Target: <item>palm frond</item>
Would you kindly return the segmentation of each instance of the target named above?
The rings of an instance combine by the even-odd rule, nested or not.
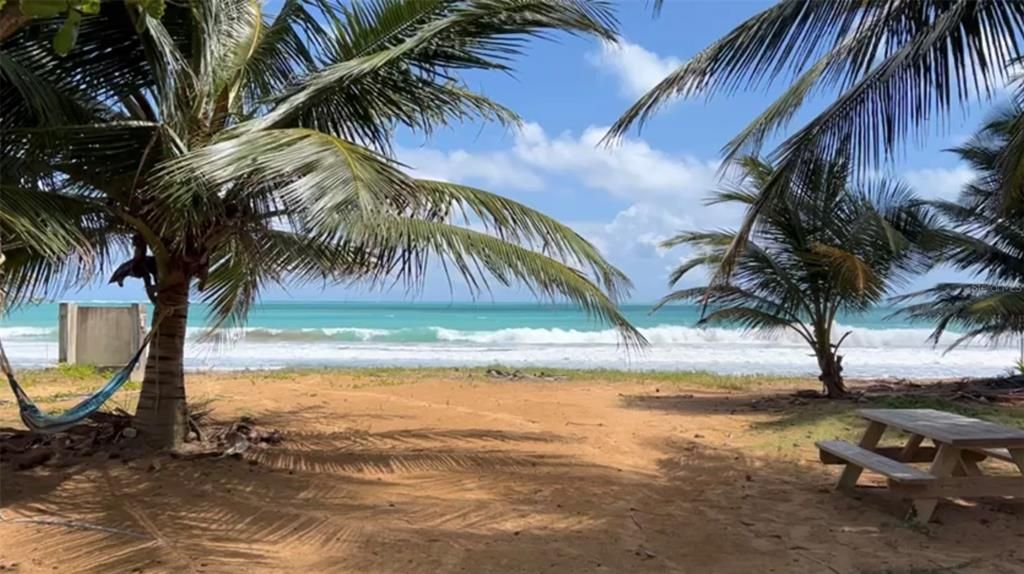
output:
[[[807,157],[824,150],[823,146],[843,146],[861,153],[860,160],[869,162],[879,151],[890,153],[900,138],[932,118],[935,112],[948,115],[954,102],[989,97],[1006,77],[1005,64],[1021,55],[1017,40],[1024,25],[1024,8],[1017,4],[996,1],[922,2],[806,2],[799,0],[784,0],[750,18],[676,70],[625,113],[613,127],[609,135],[619,137],[635,123],[642,123],[669,98],[728,94],[740,89],[756,89],[795,77],[788,90],[728,147],[730,155],[758,153],[766,135],[785,125],[812,90],[837,90],[841,97],[787,141],[775,158]],[[865,113],[861,106],[871,105],[872,113]]]
[[[614,300],[590,281],[584,273],[550,257],[488,234],[438,221],[396,217],[376,217],[368,220],[349,220],[341,231],[348,242],[373,255],[377,265],[373,272],[376,280],[393,277],[415,288],[426,275],[430,255],[438,257],[447,273],[460,277],[473,292],[477,293],[489,290],[489,281],[494,280],[503,285],[523,284],[537,295],[550,298],[563,297],[578,305],[587,312],[609,323],[617,329],[628,347],[646,345],[645,337],[619,312]]]
[[[436,181],[416,180],[415,184],[427,202],[427,212],[421,215],[427,219],[436,219],[432,214],[444,214],[453,209],[458,209],[472,221],[481,223],[487,231],[502,239],[535,248],[558,260],[588,268],[613,299],[624,297],[632,285],[628,278],[620,271],[607,262],[593,245],[569,227],[527,206],[495,194],[471,187]]]
[[[730,274],[761,213],[784,195],[801,193],[792,182],[805,176],[802,172],[815,166],[815,158],[848,157],[859,174],[894,157],[908,137],[926,130],[936,118],[949,117],[954,107],[992,98],[1006,78],[1007,63],[1021,56],[1020,38],[1024,32],[1024,4],[994,0],[884,2],[784,0],[750,18],[676,70],[634,104],[611,128],[605,141],[618,139],[634,125],[642,125],[666,102],[677,97],[712,96],[769,86],[778,81],[789,81],[789,88],[723,149],[727,160],[763,153],[764,143],[783,130],[814,93],[828,95],[832,102],[767,155],[775,165],[770,184],[762,185],[759,200],[752,204],[731,248],[724,254],[718,281],[724,281]],[[1017,158],[1004,161],[1004,172],[1011,175],[1019,166]]]
[[[926,267],[934,258],[931,246],[939,224],[929,209],[902,184],[883,180],[863,188],[852,187],[845,160],[821,160],[809,166],[792,184],[801,188],[800,193],[787,194],[768,204],[741,250],[735,252],[735,265],[729,281],[669,293],[657,306],[676,301],[700,302],[705,312],[700,324],[730,323],[767,331],[791,328],[819,354],[830,348],[835,313],[840,309],[862,311],[876,304],[905,277]],[[706,265],[717,274],[723,260],[735,249],[737,233],[715,232],[684,232],[665,242],[665,246],[688,245],[700,250],[699,254],[673,271],[669,279],[673,284],[693,269]],[[773,185],[774,169],[765,163],[751,158],[737,165],[748,186],[742,189],[728,188],[718,196],[726,200],[753,204],[761,200],[765,186]]]
[[[15,306],[27,302],[33,297],[59,294],[69,289],[86,285],[106,267],[110,260],[123,246],[116,229],[111,230],[107,214],[103,206],[79,197],[30,189],[5,184],[0,189],[0,246],[5,257],[0,276],[0,289],[4,294],[5,306]]]
[[[493,0],[468,2],[453,0],[377,0],[373,2],[356,2],[333,17],[335,43],[328,46],[327,65],[297,83],[277,100],[271,112],[262,119],[258,127],[305,126],[365,143],[379,150],[389,150],[392,124],[400,123],[418,130],[430,131],[434,126],[472,117],[512,122],[518,119],[508,109],[462,87],[453,75],[460,70],[508,70],[508,61],[521,53],[525,40],[554,30],[582,34],[592,34],[614,40],[613,19],[605,2],[578,0]]]
[[[273,16],[256,0],[173,2],[160,20],[118,4],[82,21],[82,40],[65,59],[57,59],[39,34],[53,24],[39,22],[0,43],[0,94],[5,98],[1,166],[18,208],[0,214],[0,237],[7,260],[3,285],[21,299],[51,288],[79,285],[118,254],[156,259],[158,296],[161,276],[185,277],[211,309],[211,328],[240,324],[264,287],[271,283],[368,281],[377,286],[394,277],[416,288],[433,260],[480,294],[490,283],[523,284],[541,296],[566,298],[617,327],[630,347],[645,342],[614,305],[630,288],[629,280],[581,236],[536,210],[476,188],[412,179],[385,153],[398,127],[422,131],[471,117],[516,122],[515,113],[467,87],[460,74],[473,70],[508,71],[529,40],[561,31],[613,40],[614,19],[604,0],[286,0]]]

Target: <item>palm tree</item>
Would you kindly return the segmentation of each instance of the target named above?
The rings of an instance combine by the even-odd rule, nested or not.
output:
[[[828,97],[824,109],[796,131],[785,137],[767,156],[775,166],[775,176],[749,210],[734,244],[727,253],[718,280],[726,279],[760,211],[780,194],[800,192],[789,181],[820,157],[848,157],[862,172],[894,158],[906,137],[919,134],[951,115],[955,108],[966,109],[976,101],[992,99],[1006,80],[1009,61],[1021,57],[1024,32],[1024,2],[1000,0],[834,0],[782,0],[743,22],[675,70],[626,111],[612,127],[607,138],[618,138],[635,125],[641,125],[673,98],[708,97],[731,94],[739,90],[761,90],[782,83],[784,92],[723,148],[727,160],[750,154],[761,155],[766,142],[780,135],[815,95]]]
[[[953,229],[944,258],[957,269],[974,272],[982,281],[971,283],[945,283],[901,297],[898,301],[911,302],[902,312],[912,318],[934,322],[936,326],[931,338],[937,343],[948,328],[965,329],[964,333],[952,343],[951,348],[976,338],[996,340],[1024,335],[1024,195],[1010,193],[1003,161],[1024,119],[1024,107],[1013,103],[1000,110],[967,142],[954,150],[979,175],[962,191],[958,202],[946,201],[933,202],[935,209],[948,220]]]
[[[769,332],[793,331],[814,351],[827,395],[833,398],[845,395],[839,349],[849,332],[837,338],[834,329],[837,312],[865,312],[910,274],[923,270],[929,265],[926,246],[935,239],[932,217],[903,184],[878,179],[863,189],[850,188],[850,168],[844,161],[822,161],[801,172],[793,184],[801,186],[800,193],[789,193],[766,207],[752,236],[737,259],[733,282],[677,290],[662,298],[657,307],[674,302],[700,302],[706,306],[699,325],[732,324]],[[662,243],[664,248],[686,245],[696,249],[696,255],[678,266],[670,275],[670,287],[698,267],[719,265],[736,236],[736,231],[684,232]],[[759,159],[748,156],[737,161],[741,182],[716,194],[710,203],[732,202],[747,206],[755,204],[774,175],[774,168]]]
[[[615,300],[629,288],[629,280],[574,231],[530,208],[480,189],[410,178],[390,156],[393,132],[400,128],[427,132],[455,121],[481,118],[516,123],[516,114],[460,83],[458,74],[467,70],[506,70],[529,38],[559,31],[613,39],[614,18],[600,0],[364,0],[341,4],[328,0],[286,0],[276,14],[265,14],[263,2],[248,0],[199,0],[169,4],[159,21],[131,4],[110,3],[98,15],[83,18],[76,47],[64,58],[55,55],[49,42],[58,20],[37,20],[0,45],[4,190],[0,194],[0,228],[6,259],[2,286],[12,304],[87,283],[127,253],[133,256],[114,271],[111,281],[141,278],[154,305],[152,339],[135,424],[153,445],[175,446],[187,432],[183,352],[191,296],[209,306],[211,328],[239,325],[266,284],[401,280],[414,289],[432,265],[466,281],[476,293],[492,282],[526,284],[540,296],[565,297],[616,326],[628,344],[643,344],[643,338],[616,309]]]

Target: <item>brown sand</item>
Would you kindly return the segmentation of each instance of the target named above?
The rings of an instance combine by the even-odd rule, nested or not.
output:
[[[400,385],[365,385],[356,374],[300,374],[278,381],[267,375],[192,376],[190,395],[214,397],[217,417],[253,414],[261,424],[283,430],[287,441],[246,460],[179,461],[161,455],[155,470],[151,460],[100,460],[72,469],[39,468],[22,472],[3,467],[0,566],[22,572],[182,572],[531,573],[538,572],[847,573],[958,566],[955,572],[1024,572],[1024,517],[1019,509],[946,504],[938,510],[942,524],[923,529],[903,525],[895,509],[828,492],[836,469],[818,464],[811,443],[781,457],[750,452],[751,422],[773,415],[749,409],[750,396],[708,393],[673,398],[655,385],[593,382],[500,382],[451,376]],[[120,533],[9,521],[24,518],[59,518],[124,530]],[[0,426],[16,424],[13,405],[0,405]]]

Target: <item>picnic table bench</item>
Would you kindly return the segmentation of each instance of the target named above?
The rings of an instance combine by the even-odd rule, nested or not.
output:
[[[914,516],[921,522],[928,522],[932,517],[938,501],[944,498],[1015,497],[1024,498],[1024,431],[956,414],[930,409],[861,409],[856,414],[870,422],[858,445],[844,441],[821,441],[817,443],[822,463],[846,465],[837,483],[837,490],[852,490],[865,469],[886,476],[889,491],[912,500]],[[1014,464],[1020,474],[1009,476],[991,476],[984,474],[977,462],[990,458]],[[879,446],[880,438],[889,427],[905,432],[910,436],[902,446]],[[927,470],[910,464],[931,462]],[[922,445],[927,438],[934,446]]]

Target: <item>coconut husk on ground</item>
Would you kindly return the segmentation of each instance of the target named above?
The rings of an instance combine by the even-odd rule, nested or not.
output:
[[[0,457],[16,471],[24,471],[43,465],[59,468],[66,468],[97,458],[130,460],[154,453],[145,447],[135,428],[131,426],[131,415],[117,408],[114,412],[96,412],[81,424],[59,433],[45,434],[10,428],[0,428]],[[243,416],[239,420],[228,423],[219,422],[210,417],[209,403],[200,403],[192,408],[190,415],[190,431],[184,446],[170,453],[174,458],[214,458],[240,455],[251,449],[258,449],[281,442],[283,436],[277,430],[260,427],[253,418]]]

